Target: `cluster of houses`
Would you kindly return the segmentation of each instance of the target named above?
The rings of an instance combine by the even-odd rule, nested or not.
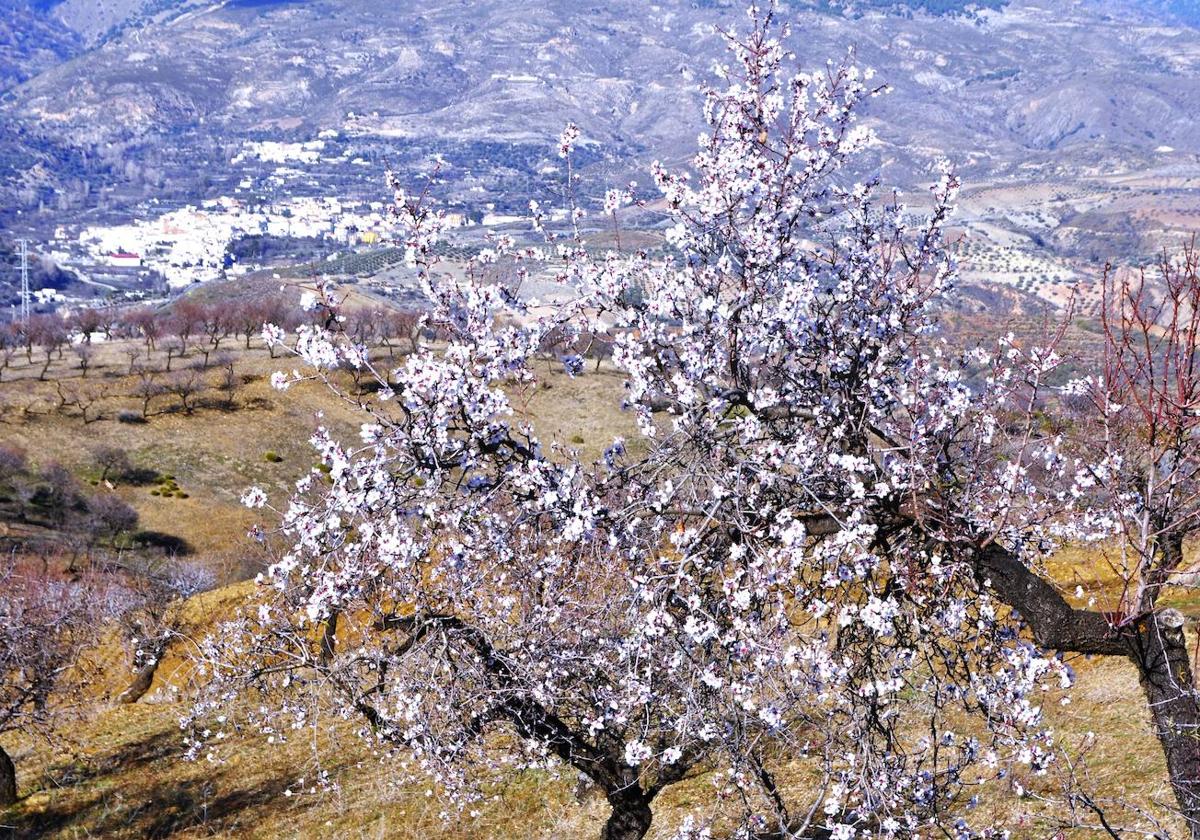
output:
[[[126,294],[151,290],[158,294],[230,275],[235,276],[263,266],[239,264],[233,245],[244,238],[260,236],[286,240],[320,240],[344,249],[376,245],[389,240],[390,225],[384,202],[330,198],[310,194],[320,183],[311,167],[334,163],[369,164],[338,145],[337,131],[323,131],[313,139],[299,142],[247,141],[230,163],[243,165],[245,175],[228,196],[172,209],[130,222],[102,222],[80,229],[59,227],[49,253],[57,264],[74,272],[85,283]],[[486,202],[473,217],[487,227],[516,225],[531,226],[528,216],[497,211],[494,205]],[[472,224],[465,214],[450,217],[451,226]],[[548,214],[550,222],[566,221],[566,211],[556,210]]]
[[[137,269],[160,274],[170,287],[177,288],[217,278],[224,273],[238,274],[253,267],[237,265],[229,253],[229,246],[242,237],[258,235],[285,238],[329,240],[349,246],[374,243],[383,238],[387,227],[386,209],[382,202],[355,204],[332,198],[297,197],[268,204],[251,205],[235,198],[225,197],[167,212],[155,218],[117,225],[85,227],[73,241],[62,227],[56,234],[54,260],[85,275],[100,268]]]

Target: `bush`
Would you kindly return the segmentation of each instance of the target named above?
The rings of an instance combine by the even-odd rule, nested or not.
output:
[[[130,424],[144,424],[148,421],[141,414],[135,411],[126,409],[122,409],[117,412],[116,418],[119,423]]]
[[[283,458],[274,451],[267,451],[263,456],[265,461],[272,463],[279,463],[283,461]]]
[[[18,447],[0,443],[0,478],[11,477],[24,473],[29,469],[25,451]]]
[[[138,523],[138,515],[135,510],[116,495],[106,493],[94,497],[88,501],[89,528],[94,538],[105,537],[111,540],[121,533],[134,530]]]

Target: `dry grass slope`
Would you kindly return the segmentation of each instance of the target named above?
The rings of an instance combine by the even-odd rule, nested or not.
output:
[[[62,740],[53,744],[4,735],[4,745],[18,762],[22,800],[0,816],[0,837],[40,838],[143,837],[585,838],[594,837],[607,808],[594,794],[580,794],[573,773],[516,772],[490,780],[477,814],[445,822],[439,815],[442,806],[422,788],[394,785],[392,765],[372,758],[348,724],[333,733],[297,732],[281,747],[246,734],[228,750],[226,763],[183,762],[177,691],[186,689],[190,673],[183,644],[169,652],[147,697],[134,707],[110,703],[127,672],[123,653],[115,643],[96,653],[112,681],[94,686],[95,705],[76,718]],[[116,411],[138,407],[120,343],[100,347],[88,381],[103,388],[102,419],[91,423],[54,408],[54,384],[36,380],[38,366],[7,373],[0,394],[5,406],[0,439],[26,447],[34,461],[60,460],[86,477],[90,474],[90,450],[104,444],[127,448],[136,466],[174,477],[189,498],[151,496],[147,486],[119,486],[117,491],[139,511],[143,527],[180,537],[230,580],[252,571],[262,559],[244,535],[254,518],[236,501],[245,485],[261,484],[279,498],[314,462],[306,440],[317,418],[352,436],[354,415],[322,386],[308,383],[281,395],[266,384],[270,373],[286,364],[257,349],[237,352],[236,369],[247,382],[236,394],[236,409],[222,408],[213,398],[192,414],[167,409],[173,398],[160,396],[161,411],[142,424],[116,423]],[[1073,753],[1095,733],[1088,755],[1087,780],[1099,798],[1126,798],[1162,818],[1172,802],[1158,746],[1151,733],[1134,670],[1122,661],[1077,661],[1078,684],[1070,704],[1049,709],[1062,745]],[[547,386],[520,395],[521,413],[534,422],[543,436],[596,458],[615,434],[633,436],[633,418],[619,410],[620,377],[609,368],[571,380],[547,364]],[[1015,825],[1017,838],[1053,837],[1057,827],[1046,819],[1038,791],[1049,790],[1049,780],[1022,779],[1025,791],[988,796],[979,806],[989,820]],[[669,790],[660,801],[652,837],[666,838],[690,809],[710,802],[710,780],[702,777]],[[254,585],[243,582],[196,597],[186,607],[188,633],[202,635],[246,597]],[[1055,570],[1068,590],[1079,580],[1100,597],[1110,596],[1114,581],[1096,576],[1096,557],[1077,552],[1064,555]],[[316,755],[338,783],[333,791],[313,790]],[[77,381],[68,358],[52,368],[51,375]],[[803,769],[791,768],[793,783],[803,785]]]

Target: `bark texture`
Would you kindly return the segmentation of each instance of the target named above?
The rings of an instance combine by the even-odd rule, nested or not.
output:
[[[1131,620],[1072,608],[1054,588],[1003,547],[993,544],[980,551],[977,568],[979,575],[1002,600],[1021,614],[1040,647],[1078,653],[1128,657],[1137,668],[1158,739],[1165,756],[1172,788],[1192,840],[1200,840],[1200,708],[1184,633],[1184,617],[1176,610],[1153,610]],[[1113,619],[1121,619],[1120,626],[1114,626]]]
[[[636,784],[630,788],[609,792],[606,797],[612,808],[612,812],[601,833],[601,840],[640,840],[648,833],[652,822],[651,795],[646,794]]]
[[[17,799],[16,770],[12,760],[2,747],[0,747],[0,807],[6,807],[16,803]]]
[[[1173,791],[1180,809],[1188,825],[1189,837],[1200,840],[1200,709],[1183,629],[1182,615],[1173,610],[1148,615],[1139,625],[1130,657],[1137,666],[1157,737],[1163,750]]]
[[[152,685],[158,666],[166,652],[169,642],[166,636],[157,641],[151,651],[151,655],[143,665],[135,671],[133,678],[130,683],[116,698],[117,704],[134,704],[148,692]]]

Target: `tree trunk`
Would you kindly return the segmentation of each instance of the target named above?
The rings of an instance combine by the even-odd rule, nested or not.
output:
[[[1191,839],[1200,840],[1200,706],[1195,689],[1183,627],[1183,616],[1173,609],[1148,615],[1140,628],[1132,657],[1139,670],[1140,679],[1152,717],[1155,733],[1163,750],[1173,791],[1182,814],[1187,822]]]
[[[331,663],[336,651],[336,637],[339,615],[335,609],[326,620],[322,636],[321,648],[319,661],[322,665],[327,666]]]
[[[601,840],[640,840],[648,833],[652,822],[651,797],[645,793],[636,785],[607,794],[607,798],[612,808],[612,812],[602,831]]]
[[[1139,589],[1137,606],[1134,615],[1148,613],[1154,610],[1164,587],[1168,585],[1171,577],[1183,564],[1183,533],[1177,529],[1169,530],[1157,522],[1152,526],[1157,530],[1165,531],[1159,542],[1154,564],[1143,573]]]
[[[169,639],[165,637],[157,641],[152,651],[152,657],[136,671],[128,687],[118,695],[115,702],[119,704],[134,704],[148,692],[152,685],[160,662],[166,651]]]
[[[0,807],[5,807],[15,804],[17,800],[16,774],[14,764],[4,749],[0,746]]]

